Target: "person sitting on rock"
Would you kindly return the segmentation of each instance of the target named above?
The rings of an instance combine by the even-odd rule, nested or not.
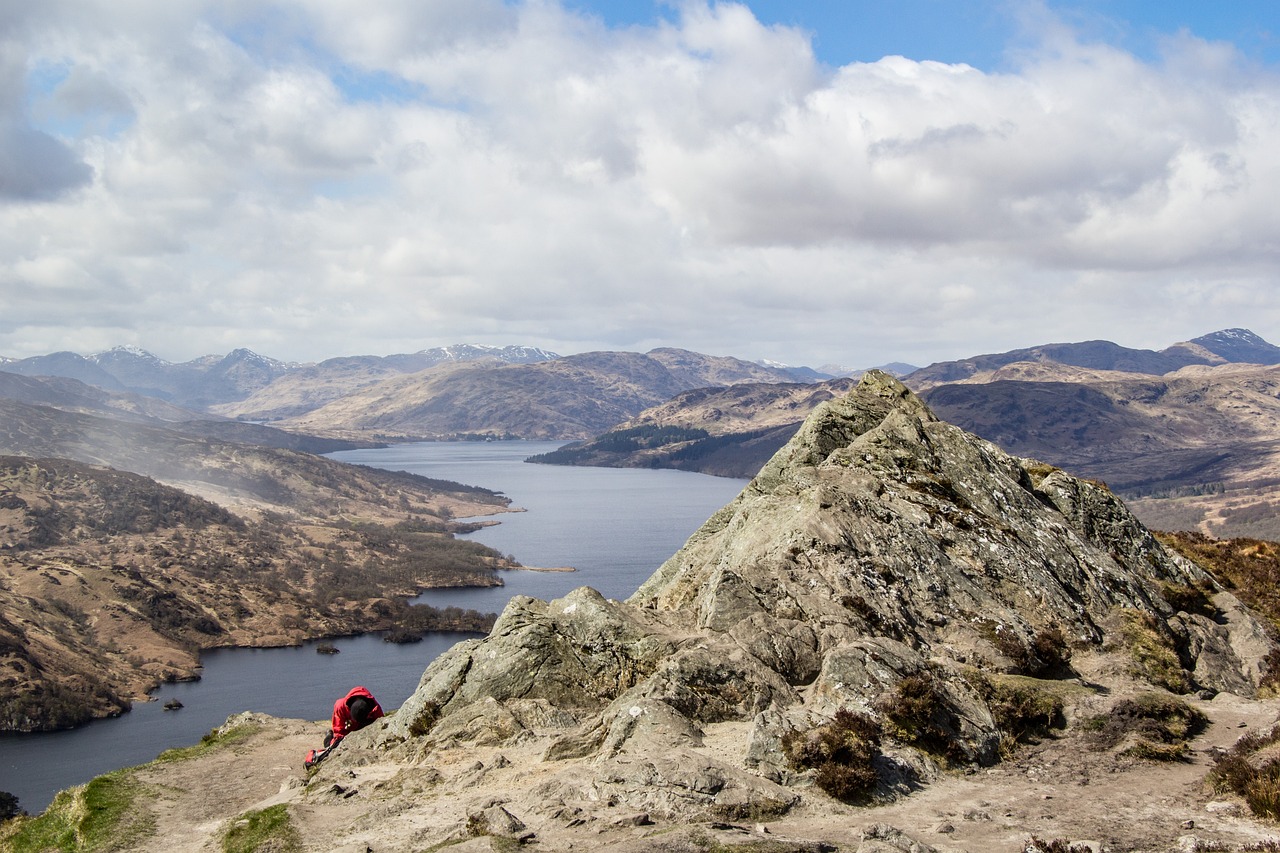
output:
[[[357,686],[335,702],[331,722],[331,730],[326,734],[323,751],[309,750],[304,763],[307,768],[315,766],[335,748],[347,734],[363,728],[385,714],[377,701],[368,689],[362,686]]]

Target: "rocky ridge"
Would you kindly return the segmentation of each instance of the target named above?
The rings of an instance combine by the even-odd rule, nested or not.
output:
[[[1262,660],[1272,647],[1261,624],[1196,565],[1165,550],[1105,487],[1011,455],[940,420],[905,386],[883,373],[870,373],[850,396],[824,404],[739,496],[689,539],[627,602],[609,601],[586,587],[550,603],[514,598],[487,638],[462,643],[430,665],[417,691],[381,730],[377,742],[429,761],[456,746],[537,744],[552,776],[539,789],[556,806],[603,801],[669,818],[788,809],[811,777],[788,761],[783,745],[851,710],[889,723],[905,684],[928,693],[927,737],[898,728],[877,764],[878,795],[911,789],[949,765],[989,765],[999,758],[1002,728],[975,672],[1027,671],[1038,638],[1059,631],[1093,684],[1116,686],[1139,672],[1104,653],[1124,647],[1127,624],[1144,623],[1173,660],[1166,685],[1252,696],[1265,674]],[[1169,589],[1201,589],[1212,595],[1215,616],[1179,612],[1167,599]],[[737,724],[745,746],[711,758],[703,748],[711,726]],[[1038,673],[1079,676],[1060,660]]]

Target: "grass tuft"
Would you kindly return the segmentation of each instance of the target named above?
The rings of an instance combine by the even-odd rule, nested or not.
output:
[[[279,804],[262,810],[250,811],[233,820],[222,838],[222,853],[295,853],[302,850],[301,838],[297,828],[293,826],[287,804]]]
[[[1000,756],[1008,759],[1020,744],[1034,742],[1039,738],[1049,736],[1053,730],[1066,728],[1065,704],[1059,682],[1044,682],[1029,677],[1008,675],[986,675],[976,670],[969,670],[964,673],[966,679],[987,705],[994,721],[1001,734]]]
[[[1163,687],[1173,693],[1182,694],[1190,692],[1192,685],[1190,677],[1182,665],[1170,639],[1159,630],[1159,625],[1151,615],[1131,608],[1121,608],[1121,633],[1133,661],[1133,674],[1154,685]]]
[[[188,747],[171,748],[162,752],[154,761],[160,763],[179,761],[202,757],[218,749],[244,741],[260,730],[261,726],[250,724],[244,724],[225,729],[213,729],[201,738],[200,742]]]

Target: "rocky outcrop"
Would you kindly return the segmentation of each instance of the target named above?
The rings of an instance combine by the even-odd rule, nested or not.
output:
[[[1165,550],[1106,487],[1015,456],[938,419],[904,384],[873,371],[848,395],[822,405],[733,502],[716,514],[624,604],[584,588],[554,602],[515,598],[487,638],[461,644],[431,665],[416,692],[382,731],[383,745],[405,742],[424,753],[462,743],[544,743],[543,762],[584,759],[593,772],[562,773],[553,789],[560,800],[610,798],[629,807],[667,815],[788,806],[813,773],[790,759],[785,746],[852,712],[883,727],[884,743],[874,767],[882,792],[926,778],[940,766],[997,761],[1002,728],[983,688],[985,673],[1020,672],[1043,677],[1072,677],[1069,656],[1115,651],[1117,661],[1136,635],[1164,656],[1164,671],[1125,667],[1099,671],[1119,679],[1145,677],[1170,687],[1253,694],[1263,674],[1261,659],[1272,647],[1258,621],[1196,565]],[[709,727],[729,723],[741,736],[731,749],[704,742]]]

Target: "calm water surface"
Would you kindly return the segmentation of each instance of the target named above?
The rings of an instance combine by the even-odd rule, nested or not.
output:
[[[504,588],[429,591],[418,600],[497,613],[514,593],[550,599],[587,584],[611,598],[626,598],[716,510],[738,494],[745,482],[683,472],[550,466],[523,463],[524,458],[562,446],[560,442],[419,443],[333,454],[335,459],[486,487],[501,492],[526,511],[493,515],[500,523],[469,536],[530,566],[576,568],[575,573],[503,572]],[[376,635],[330,641],[342,651],[337,655],[317,655],[313,643],[299,648],[217,650],[203,654],[201,681],[163,686],[154,695],[158,701],[139,703],[121,718],[97,721],[73,731],[30,735],[0,735],[0,789],[18,795],[21,806],[33,814],[44,809],[57,791],[117,768],[145,763],[169,747],[191,745],[231,715],[248,709],[288,718],[327,720],[334,699],[356,684],[368,686],[388,711],[399,706],[415,689],[423,670],[438,655],[467,634],[435,633],[415,645],[386,644]],[[176,697],[185,707],[165,713],[163,703]]]
[[[679,471],[554,466],[522,463],[525,458],[559,448],[564,442],[511,441],[418,443],[383,449],[347,451],[331,454],[331,458],[491,488],[506,495],[521,512],[500,513],[490,517],[500,523],[467,536],[532,567],[574,567],[573,573],[503,572],[504,588],[431,590],[418,599],[436,606],[453,605],[498,613],[513,594],[526,594],[545,599],[556,598],[579,586],[590,585],[609,598],[625,599],[714,512],[737,496],[747,481]]]
[[[0,736],[0,789],[18,796],[20,807],[33,814],[43,810],[57,791],[118,768],[146,763],[168,747],[192,745],[231,715],[248,709],[288,718],[328,720],[334,700],[358,683],[368,686],[386,709],[396,708],[412,694],[426,665],[460,639],[476,635],[443,632],[430,634],[420,643],[398,645],[383,642],[378,634],[328,641],[342,651],[335,655],[317,654],[313,642],[300,647],[277,649],[228,649],[208,651],[201,656],[203,671],[201,681],[164,685],[153,694],[157,701],[134,703],[133,710],[116,719],[98,720],[71,731]],[[165,711],[162,704],[176,698],[185,705],[181,710]]]

